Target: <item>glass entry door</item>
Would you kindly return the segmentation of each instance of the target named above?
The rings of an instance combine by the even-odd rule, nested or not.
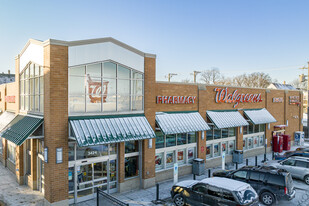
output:
[[[117,163],[116,159],[113,160],[97,161],[90,163],[76,163],[75,166],[69,167],[69,196],[72,197],[74,196],[76,198],[76,202],[81,202],[90,199],[94,198],[96,193],[96,189],[99,188],[109,193],[117,192]]]

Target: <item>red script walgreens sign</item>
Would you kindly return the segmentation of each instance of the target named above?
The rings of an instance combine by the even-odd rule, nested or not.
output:
[[[234,90],[233,92],[229,93],[229,88],[215,88],[214,90],[216,93],[215,102],[218,103],[222,103],[220,102],[227,103],[235,103],[234,106],[234,108],[238,106],[239,103],[255,103],[262,102],[261,93],[257,94],[243,93],[239,93],[238,90]]]

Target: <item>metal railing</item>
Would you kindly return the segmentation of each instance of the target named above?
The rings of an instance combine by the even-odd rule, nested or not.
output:
[[[97,199],[97,206],[114,206],[112,205],[119,206],[129,206],[129,204],[122,201],[108,194],[102,190],[98,188],[97,189],[97,196],[96,201]],[[101,200],[101,204],[100,202]]]

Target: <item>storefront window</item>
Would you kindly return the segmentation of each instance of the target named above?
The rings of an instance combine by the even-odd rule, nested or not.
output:
[[[233,137],[236,136],[236,132],[234,131],[237,129],[233,128],[229,128],[228,133],[229,131],[229,137]]]
[[[180,133],[182,134],[177,134],[177,145],[180,145],[187,144],[187,133]]]
[[[244,138],[243,141],[243,150],[246,150],[247,148],[247,138]]]
[[[221,144],[222,152],[226,152],[227,154],[227,142],[222,142]]]
[[[125,151],[126,155],[127,153],[131,153],[138,152],[139,150],[139,148],[138,141],[129,141],[125,142]]]
[[[129,68],[110,62],[103,62],[101,63],[91,64],[83,66],[73,67],[69,68],[69,93],[70,105],[69,110],[71,113],[96,112],[105,112],[128,111],[143,111],[143,84],[144,86],[143,74]]]
[[[177,163],[180,165],[185,163],[185,150],[183,149],[179,150],[178,149],[177,156]]]
[[[188,162],[191,163],[192,163],[194,158],[195,158],[195,148],[188,148],[187,153],[188,151]]]
[[[248,133],[248,126],[243,126],[243,135],[249,134]]]
[[[251,123],[249,123],[249,128],[248,131],[249,129],[248,133],[250,134],[253,134],[254,132],[254,125]]]
[[[249,138],[248,139],[248,149],[252,149],[253,147],[253,138],[251,137]]]
[[[221,137],[221,130],[219,129],[214,129],[214,139],[220,139]]]
[[[155,132],[156,136],[156,149],[163,148],[164,148],[164,134],[162,132],[158,131]]]
[[[264,136],[260,136],[259,139],[259,146],[264,146]]]
[[[254,148],[258,147],[259,139],[259,137],[257,136],[253,138],[254,144]]]
[[[213,145],[214,147],[214,153],[213,151],[214,157],[220,156],[220,145],[221,144],[217,143]]]
[[[175,161],[174,151],[172,152],[167,152],[166,155],[166,168],[170,168],[174,166],[172,165],[176,162]]]
[[[43,68],[37,64],[29,63],[25,68],[20,74],[20,108],[21,110],[37,112],[43,112],[44,92]]]
[[[15,164],[15,153],[16,145],[12,144],[14,143],[9,143],[9,141],[7,147],[7,152],[8,158],[11,162]]]
[[[103,156],[115,154],[117,154],[117,148],[115,144],[109,144],[111,145],[105,144],[107,145],[100,145],[84,147],[76,147],[76,158],[77,160],[90,158]],[[74,146],[70,146],[69,144],[69,158],[72,158],[68,160],[70,160],[75,157],[73,156],[74,152],[75,151],[70,151],[74,149]],[[109,154],[108,153],[109,151]]]
[[[166,147],[169,147],[176,146],[176,135],[174,134],[170,134],[172,135],[166,135]]]
[[[222,138],[227,138],[229,135],[229,129],[228,128],[224,128],[223,130],[222,128]]]
[[[109,147],[110,155],[114,155],[117,154],[117,144],[110,144]]]
[[[213,140],[213,128],[214,127],[210,126],[211,130],[207,130],[206,133],[206,140]]]
[[[75,147],[74,143],[69,143],[68,152],[69,161],[74,161],[75,159]]]
[[[190,132],[192,133],[188,133],[188,144],[192,143],[196,143],[196,138],[197,134],[194,132]],[[204,132],[203,130],[202,132]]]
[[[156,154],[155,159],[156,170],[160,170],[164,168],[164,152]]]
[[[260,130],[258,131],[262,132],[265,132],[265,124],[261,124],[260,126]]]
[[[135,157],[126,157],[125,160],[125,178],[128,178],[138,176],[139,174],[138,159],[140,158],[137,156],[133,156]]]
[[[212,145],[206,145],[206,158],[211,158],[212,156],[212,152],[213,154],[212,149]]]
[[[229,151],[228,149],[229,154],[232,154],[235,149],[235,141],[229,141]]]

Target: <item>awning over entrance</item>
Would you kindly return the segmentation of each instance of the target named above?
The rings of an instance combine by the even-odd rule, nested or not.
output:
[[[102,118],[88,117],[73,117],[69,118],[69,122],[72,128],[73,132],[78,144],[80,147],[92,145],[104,144],[122,142],[134,140],[140,140],[154,138],[155,134],[145,116],[131,116],[129,117],[116,117],[108,118],[100,117]]]
[[[210,128],[199,113],[198,112],[182,113],[175,113],[171,114],[160,112],[156,114],[156,121],[161,130],[165,135],[170,134],[184,133],[202,131],[209,130]]]
[[[206,112],[208,117],[214,124],[218,129],[235,127],[244,126],[250,125],[249,124],[238,111],[208,111]]]
[[[19,146],[34,132],[35,132],[38,127],[44,122],[43,117],[37,117],[26,115],[17,115],[7,126],[5,130],[1,133],[1,137],[2,137],[14,143]]]
[[[15,114],[10,112],[5,111],[4,113],[0,115],[0,132],[15,118]]]
[[[253,124],[264,124],[276,122],[278,121],[269,113],[267,109],[263,108],[265,109],[249,110],[244,110],[244,114],[251,120]]]

